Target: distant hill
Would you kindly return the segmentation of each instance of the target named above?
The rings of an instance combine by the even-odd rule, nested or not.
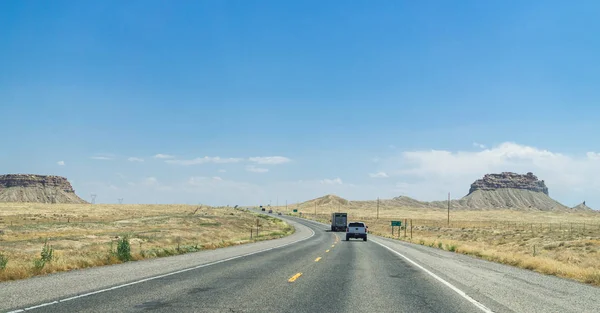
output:
[[[493,190],[477,190],[464,197],[459,200],[451,200],[451,207],[454,209],[476,210],[497,209],[513,209],[528,210],[551,211],[556,211],[571,210],[563,205],[541,192],[537,192],[523,189],[507,188]],[[433,201],[432,204],[437,207],[442,208],[447,208],[447,201]]]
[[[320,206],[333,206],[348,205],[350,201],[335,195],[330,194],[328,195],[307,201],[306,201],[300,204],[300,207],[314,207],[315,205]]]
[[[570,208],[549,197],[549,191],[544,181],[539,179],[530,172],[523,175],[510,172],[504,172],[499,174],[487,174],[481,179],[476,180],[471,186],[468,194],[460,199],[450,201],[451,208],[463,210],[482,210],[505,209],[536,211],[589,211],[593,210],[583,203],[577,206]],[[344,207],[348,209],[374,209],[377,204],[377,200],[350,201],[335,195],[329,195],[300,203],[301,208],[318,206],[333,207]],[[406,208],[443,209],[447,208],[448,202],[444,200],[428,202],[418,200],[405,196],[401,196],[390,199],[383,199],[378,202],[381,209],[400,207]]]
[[[588,207],[585,203],[585,201],[580,204],[572,208],[574,210],[593,210],[592,208]]]
[[[51,176],[27,174],[9,174],[7,175],[0,175],[0,202],[27,202],[50,203],[88,203],[77,196],[71,185],[66,178],[58,176]]]

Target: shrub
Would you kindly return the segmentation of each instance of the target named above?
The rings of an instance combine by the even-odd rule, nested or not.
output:
[[[47,262],[51,262],[54,258],[53,252],[54,252],[52,246],[48,245],[48,243],[47,238],[44,242],[40,256],[40,259],[35,259],[34,262],[34,267],[36,270],[40,270],[44,267]]]
[[[456,250],[456,245],[446,245],[446,249],[451,252],[455,252]]]
[[[131,253],[131,249],[129,240],[128,236],[123,236],[117,243],[117,257],[120,261],[125,262],[130,261],[132,258]]]
[[[8,261],[8,257],[2,254],[0,254],[0,270],[4,270],[6,268]]]
[[[442,242],[438,242],[438,248],[441,249],[443,248],[443,246]]]
[[[54,251],[52,247],[48,245],[47,239],[46,239],[42,248],[41,256],[41,260],[45,263],[46,262],[51,262],[53,259],[53,251]]]

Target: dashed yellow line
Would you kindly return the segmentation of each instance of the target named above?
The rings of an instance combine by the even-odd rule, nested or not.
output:
[[[330,250],[329,249],[324,252],[329,252]]]
[[[319,262],[317,261],[321,260],[321,257],[317,257],[315,260],[315,262]]]
[[[302,273],[298,273],[296,274],[289,279],[288,282],[290,282],[290,283],[295,281],[297,279],[302,275]]]
[[[334,245],[331,246],[332,248],[336,246]]]

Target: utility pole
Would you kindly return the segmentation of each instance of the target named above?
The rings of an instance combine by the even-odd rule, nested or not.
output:
[[[315,218],[317,214],[317,204],[315,200]]]
[[[288,210],[288,206],[287,201],[286,199],[286,212]]]
[[[91,194],[91,203],[94,204],[95,204],[96,194]]]
[[[124,203],[123,202],[123,198],[118,198],[119,205],[120,204]]]
[[[379,196],[377,199],[377,220],[379,217]]]
[[[447,210],[448,214],[447,223],[449,227],[450,219],[450,191],[448,194],[448,212]]]
[[[276,201],[276,205],[278,208],[278,197],[277,195]]]

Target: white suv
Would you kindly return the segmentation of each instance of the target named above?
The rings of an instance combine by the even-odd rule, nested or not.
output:
[[[348,224],[346,235],[346,241],[349,241],[351,237],[352,238],[361,238],[364,240],[362,241],[367,241],[367,237],[368,227],[365,223],[361,222],[352,222]]]

